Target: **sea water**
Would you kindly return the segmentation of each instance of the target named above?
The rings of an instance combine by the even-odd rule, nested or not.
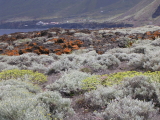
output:
[[[0,36],[5,34],[9,34],[17,32],[28,32],[37,31],[46,30],[48,28],[44,29],[0,29]]]

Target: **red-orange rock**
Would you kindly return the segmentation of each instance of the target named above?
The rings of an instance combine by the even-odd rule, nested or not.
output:
[[[70,53],[71,51],[71,49],[70,48],[66,48],[62,51],[65,53]]]

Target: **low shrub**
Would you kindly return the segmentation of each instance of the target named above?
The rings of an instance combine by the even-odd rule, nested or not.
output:
[[[97,55],[93,57],[94,56],[88,57],[87,58],[87,64],[85,64],[95,69],[109,69],[115,67],[117,67],[118,66],[120,61],[113,55],[109,54],[103,54],[101,55]]]
[[[101,84],[101,80],[100,80],[98,75],[93,75],[90,77],[85,78],[87,79],[82,80],[82,89],[90,91],[88,90],[94,90],[98,87],[96,86]]]
[[[93,76],[87,78],[82,81],[82,86],[83,86],[82,88],[86,90],[96,89],[97,87],[97,85],[110,86],[118,84],[122,84],[121,83],[124,79],[125,78],[130,78],[141,75],[147,76],[149,77],[151,82],[160,82],[160,71],[150,72],[150,71],[142,73],[143,72],[131,71],[127,71],[123,72],[119,72],[110,74],[101,75]]]
[[[53,72],[67,71],[73,69],[71,70],[76,69],[78,69],[81,63],[81,58],[74,54],[71,54],[67,55],[63,55],[56,61],[51,64],[47,73],[50,74],[55,73]]]
[[[1,101],[0,104],[0,119],[3,120],[36,120],[34,119],[43,120],[51,120],[50,117],[49,110],[47,106],[41,103],[34,98],[28,97],[29,98],[22,99],[18,98],[20,99],[9,98],[6,100]]]
[[[157,79],[156,77],[152,77],[152,75],[148,77],[146,76],[142,75],[140,76],[136,76],[132,78],[126,78],[123,82],[122,80],[122,84],[118,86],[118,90],[122,90],[124,95],[125,96],[129,96],[134,99],[144,100],[146,101],[150,101],[154,102],[155,106],[159,106],[160,104],[160,98],[159,100],[160,96],[160,91],[159,86],[160,88],[160,84],[158,81],[156,84]],[[159,78],[158,79],[159,81]]]
[[[150,52],[148,55],[147,53],[144,59],[143,68],[148,70],[155,71],[159,71],[160,69],[160,60],[159,56],[160,52],[159,50],[160,48],[156,51]]]
[[[114,87],[110,87],[98,86],[96,90],[92,90],[88,92],[87,91],[84,95],[85,97],[85,101],[89,106],[94,107],[94,106],[101,107],[106,107],[110,101],[117,98],[118,97],[123,97],[123,95],[122,90],[118,90]]]
[[[143,68],[143,64],[144,60],[145,59],[143,54],[133,53],[129,55],[129,62],[128,63],[129,67],[133,67],[135,69],[139,68],[140,69],[141,69]]]
[[[0,72],[5,69],[8,64],[3,62],[0,62]]]
[[[100,65],[105,66],[107,67],[105,68],[109,68],[109,69],[114,67],[118,67],[120,63],[119,59],[117,59],[114,55],[110,54],[104,54],[102,55],[98,55],[96,58],[97,61],[95,62],[98,62]]]
[[[104,119],[105,120],[112,120],[110,119],[115,120],[150,120],[152,116],[153,115],[157,112],[154,108],[154,106],[149,102],[145,102],[137,100],[132,99],[128,97],[125,97],[127,98],[113,100],[109,105],[108,103],[108,105],[104,112],[100,113],[97,113],[95,112],[96,115]]]
[[[31,57],[26,54],[27,55],[13,56],[8,57],[7,63],[11,65],[17,65],[18,67],[23,66],[31,66],[31,60],[30,62]]]
[[[48,106],[50,113],[50,117],[53,119],[62,119],[66,118],[70,115],[73,115],[75,113],[72,107],[71,106],[71,100],[68,98],[62,98],[62,97],[60,93],[56,91],[52,92],[53,91],[48,91],[41,93],[36,96],[36,98],[37,100],[42,102],[42,103],[47,105],[45,106]]]
[[[83,53],[78,53],[78,51],[72,54],[68,55],[62,55],[59,60],[56,61],[51,64],[49,68],[47,73],[50,74],[57,72],[64,71],[73,70],[73,69],[77,70],[81,69],[82,66],[87,66],[91,68],[92,68],[93,72],[95,69],[95,71],[97,70],[114,69],[116,67],[118,67],[120,63],[119,59],[114,56],[115,55],[110,54],[106,54],[100,55],[95,52],[97,51],[92,51],[85,53],[81,52]]]
[[[57,90],[61,92],[62,93],[69,94],[79,92],[82,90],[82,80],[92,75],[79,71],[75,70],[76,71],[69,71],[69,72],[64,74],[60,79],[56,81],[52,84],[48,85],[46,88],[52,91],[55,90]]]
[[[31,70],[35,72],[44,73],[44,75],[47,71],[48,70],[46,66],[42,64],[39,64],[35,62],[32,62],[32,66],[25,69]]]
[[[34,98],[35,94],[38,94],[42,90],[37,86],[27,82],[15,80],[6,80],[8,81],[3,80],[5,81],[0,81],[0,91],[1,89],[0,98],[0,120],[32,120],[36,119],[41,120],[49,120],[50,116],[48,116],[49,112],[49,110],[46,105],[42,104],[42,101],[41,103]]]
[[[116,57],[117,58],[121,61],[129,61],[129,55],[125,53],[116,53],[114,54]]]
[[[33,53],[26,53],[24,54],[23,54],[19,56],[8,56],[6,60],[7,61],[3,61],[6,63],[11,66],[15,66],[19,69],[24,70],[22,69],[27,69],[40,72],[42,73],[46,73],[47,69],[48,71],[48,66],[49,66],[55,61],[53,57],[52,56],[44,55],[40,55],[38,56],[37,54]],[[3,59],[5,57],[2,57],[2,61]],[[0,58],[1,60],[1,56]]]
[[[0,120],[49,120],[58,119],[58,120],[66,118],[70,115],[74,114],[74,110],[71,106],[71,100],[68,98],[62,98],[61,94],[58,91],[54,92],[50,91],[42,92],[40,88],[35,85],[32,84],[27,82],[15,80],[3,80],[5,81],[0,81],[0,91],[1,89],[0,98]]]
[[[40,92],[41,92],[40,86],[39,88],[37,85],[33,85],[32,83],[22,81],[10,79],[11,80],[8,80],[0,81],[0,91],[1,89],[0,98],[1,100],[5,100],[9,98],[16,97],[13,99],[25,98],[36,94]]]
[[[43,83],[47,81],[47,76],[44,75],[44,74],[36,72],[34,72],[31,70],[25,70],[13,69],[11,70],[5,70],[1,72],[0,73],[0,80],[16,79],[19,79],[23,81],[29,80],[31,82],[35,84],[39,84]]]

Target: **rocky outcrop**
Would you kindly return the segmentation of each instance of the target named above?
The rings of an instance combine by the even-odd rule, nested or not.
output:
[[[142,33],[138,32],[136,32],[136,28],[129,28],[131,29],[127,28],[122,28],[117,31],[117,29],[90,30],[66,29],[54,28],[46,30],[36,32],[22,33],[12,33],[14,34],[0,36],[0,54],[9,55],[9,56],[16,55],[20,55],[28,52],[32,52],[38,54],[38,55],[43,54],[47,54],[54,53],[58,55],[65,54],[70,54],[72,51],[85,48],[91,50],[95,50],[97,53],[102,54],[106,52],[107,50],[112,49],[117,47],[121,47],[123,48],[132,46],[136,40],[142,39],[145,40],[145,39],[154,40],[159,37],[160,37],[160,32],[159,27],[155,27],[155,29],[148,31],[143,31]],[[145,29],[149,30],[149,27]],[[131,31],[129,32],[124,32],[126,31]]]

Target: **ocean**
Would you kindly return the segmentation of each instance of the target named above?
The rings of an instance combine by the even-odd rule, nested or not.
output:
[[[0,29],[0,36],[5,34],[9,34],[17,32],[30,32],[34,31],[47,30],[45,29]]]

